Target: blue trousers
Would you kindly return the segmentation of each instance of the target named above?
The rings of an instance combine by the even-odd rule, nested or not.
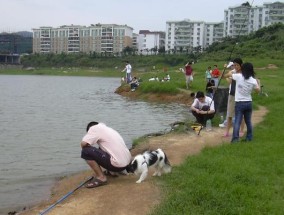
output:
[[[247,128],[247,130],[246,141],[251,141],[253,136],[252,131],[252,124],[251,120],[252,114],[252,102],[250,101],[244,101],[240,102],[236,102],[235,107],[235,120],[233,130],[233,136],[231,142],[238,142],[239,140],[239,131],[243,116],[246,124]]]

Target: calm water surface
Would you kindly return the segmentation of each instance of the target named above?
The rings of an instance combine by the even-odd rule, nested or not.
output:
[[[140,101],[132,101],[113,93],[120,83],[120,79],[114,78],[72,77],[38,76],[20,76],[0,75],[0,82],[0,199],[0,214],[29,205],[34,204],[43,199],[48,197],[49,193],[47,191],[57,177],[77,172],[88,168],[84,161],[80,158],[80,142],[85,132],[85,127],[89,121],[98,121],[103,122],[117,130],[123,137],[130,149],[133,138],[134,139],[145,134],[169,129],[169,124],[177,120],[183,120],[188,114],[186,106],[174,104],[167,105],[159,104],[151,104]]]

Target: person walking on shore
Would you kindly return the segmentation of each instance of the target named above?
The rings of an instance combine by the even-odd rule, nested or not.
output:
[[[101,168],[102,167],[108,171],[113,172],[121,172],[125,170],[131,160],[131,154],[124,141],[120,134],[118,132],[102,123],[94,122],[90,122],[87,126],[86,130],[87,132],[83,138],[81,142],[81,146],[82,150],[81,152],[81,156],[87,163],[94,173],[94,179],[85,186],[88,188],[92,188],[108,184],[107,183],[107,178],[103,172]]]
[[[193,80],[193,72],[192,63],[190,60],[185,66],[185,71],[184,71],[186,82],[186,89],[189,89],[190,85],[190,82],[194,81]]]

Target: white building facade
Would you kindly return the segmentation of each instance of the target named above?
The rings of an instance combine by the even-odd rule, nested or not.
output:
[[[138,35],[137,33],[136,45],[138,52],[139,53],[144,55],[149,54],[153,54],[157,53],[159,49],[164,47],[165,45],[165,32],[158,31],[154,31],[152,32],[148,30],[140,30]]]
[[[223,37],[236,37],[239,35],[245,35],[258,30],[263,27],[271,25],[278,22],[284,23],[284,2],[275,2],[273,3],[264,3],[263,6],[251,6],[246,4],[230,7],[224,11],[224,21],[211,23],[212,22],[194,21],[187,19],[179,21],[166,21],[166,31],[165,50],[173,52],[190,51],[198,49],[201,50],[208,47],[214,42],[221,41]]]
[[[233,7],[229,7],[228,9],[224,11],[224,37],[230,36],[231,37],[236,37],[239,35],[246,35],[250,33],[258,30],[263,27],[271,25],[275,23],[280,23],[278,22],[284,23],[284,2],[275,2],[273,3],[264,3],[263,6],[254,6],[250,7],[249,5],[244,4],[237,6]]]
[[[180,21],[166,21],[166,38],[165,45],[166,51],[170,51],[175,52],[175,51],[182,52],[186,52],[194,50],[196,47],[201,49],[208,47],[213,42],[217,41],[221,39],[223,34],[223,23],[206,23],[202,21],[192,21],[187,19]],[[220,33],[221,30],[221,35]]]
[[[108,53],[117,54],[122,52],[124,48],[128,46],[132,48],[132,42],[133,28],[126,25],[104,24],[96,24],[88,27],[84,26],[75,25],[65,26],[60,26],[59,28],[45,27],[41,27],[38,29],[33,29],[33,53],[77,53],[81,52],[86,53],[90,53],[94,52],[99,53]]]

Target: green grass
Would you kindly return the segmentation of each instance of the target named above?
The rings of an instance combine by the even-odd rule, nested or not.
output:
[[[251,61],[258,66],[267,66],[268,63],[277,65],[279,69],[268,69],[256,71],[265,87],[265,90],[269,93],[269,97],[264,97],[256,95],[253,96],[254,106],[263,105],[267,107],[269,111],[263,122],[258,125],[254,128],[254,139],[251,143],[227,144],[214,148],[209,148],[202,151],[199,155],[188,157],[182,165],[174,168],[172,173],[162,178],[165,180],[159,180],[164,199],[161,204],[157,206],[151,214],[159,215],[163,214],[167,215],[174,214],[259,214],[283,214],[284,192],[284,148],[283,141],[284,137],[283,130],[284,125],[283,118],[284,96],[284,85],[283,87],[284,69],[283,62],[266,59]]]

